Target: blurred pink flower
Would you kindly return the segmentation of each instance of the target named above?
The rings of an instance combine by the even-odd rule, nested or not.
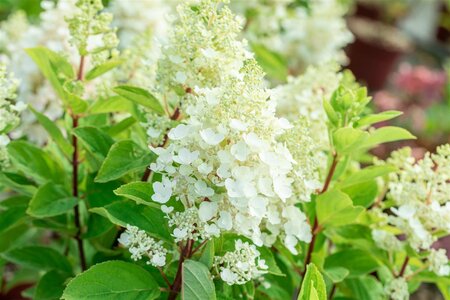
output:
[[[374,102],[379,111],[392,110],[401,110],[402,108],[402,102],[399,98],[392,94],[386,91],[380,91],[375,93],[374,98]]]
[[[406,63],[400,65],[399,71],[394,75],[394,82],[397,87],[412,96],[418,97],[418,101],[430,104],[433,102],[440,101],[443,95],[444,89],[447,78],[445,71],[432,70],[424,66],[412,66]]]

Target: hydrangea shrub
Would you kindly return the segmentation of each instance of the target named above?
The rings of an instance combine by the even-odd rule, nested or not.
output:
[[[352,39],[342,18],[344,8],[336,0],[309,5],[307,1],[282,2],[267,34],[261,31],[271,12],[269,3],[246,8],[244,3],[229,3],[218,0],[164,1],[148,0],[126,5],[117,0],[105,9],[100,0],[61,0],[56,4],[44,1],[40,24],[30,24],[22,14],[13,15],[1,25],[0,120],[0,260],[5,290],[23,281],[34,283],[22,295],[38,299],[406,299],[424,282],[434,282],[446,299],[450,299],[450,267],[445,249],[439,249],[434,242],[450,233],[450,145],[444,145],[417,161],[408,148],[400,149],[384,162],[371,156],[370,150],[383,143],[415,138],[407,130],[381,124],[402,114],[397,111],[371,112],[367,90],[357,83],[350,72],[341,70],[342,47]],[[331,36],[324,36],[322,53],[308,36],[327,25]],[[265,72],[276,71],[280,63],[286,68],[295,68],[297,76],[265,77]],[[11,30],[20,23],[23,32]],[[278,50],[285,43],[288,54]]]

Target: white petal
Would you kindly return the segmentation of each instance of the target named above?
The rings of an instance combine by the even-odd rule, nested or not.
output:
[[[215,131],[210,128],[203,130],[200,131],[200,135],[205,142],[210,145],[216,145],[220,143],[224,139],[224,135],[222,133],[218,133],[214,132]]]
[[[221,228],[225,230],[231,230],[232,226],[232,217],[230,213],[226,211],[222,211],[218,214],[220,215],[218,222],[217,220],[217,225]]]
[[[205,222],[211,220],[217,213],[218,207],[217,203],[204,201],[204,202],[201,203],[199,207],[199,217],[201,221]]]
[[[169,131],[168,136],[171,140],[180,140],[186,137],[189,133],[191,129],[191,127],[187,125],[183,124],[179,124],[178,126],[174,128]]]

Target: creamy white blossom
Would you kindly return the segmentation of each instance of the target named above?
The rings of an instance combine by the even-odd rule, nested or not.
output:
[[[393,152],[387,163],[396,167],[397,171],[390,173],[387,184],[388,190],[387,196],[392,202],[389,208],[390,214],[376,210],[372,211],[378,221],[372,232],[372,236],[379,247],[389,251],[399,250],[400,243],[394,235],[382,227],[389,227],[396,232],[405,236],[405,240],[401,244],[407,243],[420,254],[430,252],[426,260],[429,264],[429,269],[440,276],[447,276],[450,270],[445,250],[431,248],[433,244],[441,234],[448,235],[450,231],[450,144],[437,147],[436,154],[426,153],[422,159],[418,160],[412,157],[410,148],[404,148]]]
[[[147,39],[163,39],[167,32],[170,24],[167,16],[172,10],[172,5],[178,1],[150,0],[143,0],[131,2],[120,0],[112,0],[108,11],[114,16],[112,24],[118,28],[118,33],[121,48],[127,48],[132,45],[137,37],[142,37],[140,33],[151,30],[151,36]]]
[[[438,230],[450,233],[450,144],[437,147],[437,154],[426,153],[424,158],[416,162],[411,155],[411,150],[407,148],[394,152],[391,157],[387,162],[397,167],[400,171],[391,173],[388,186],[389,188],[388,197],[394,201],[396,206],[390,210],[395,214],[389,217],[389,222],[398,227],[407,234],[409,243],[413,248],[420,249],[428,249],[437,238],[432,234]]]
[[[46,0],[41,3],[43,10],[35,24],[29,23],[23,13],[17,12],[0,24],[0,56],[2,60],[9,62],[8,68],[21,78],[21,83],[18,93],[19,101],[29,104],[38,111],[43,113],[52,120],[59,118],[63,113],[62,103],[54,91],[49,82],[26,53],[24,49],[39,46],[43,46],[58,53],[62,53],[72,65],[78,66],[80,57],[78,51],[70,45],[71,35],[66,19],[72,19],[79,11],[76,6],[76,0],[60,0],[56,2]],[[137,33],[126,19],[130,17],[130,11],[141,2],[130,5],[124,1],[113,1],[111,10],[118,16],[114,25],[119,26],[119,32],[134,32],[131,38],[122,44],[120,58],[123,62],[119,67],[102,76],[102,80],[97,80],[85,85],[86,93],[93,98],[111,96],[111,87],[120,84],[130,84],[148,88],[154,86],[154,79],[156,75],[156,62],[159,56],[159,43],[155,40],[157,31],[164,34],[154,27],[167,27],[157,20],[147,21],[134,18],[132,22],[141,24]],[[84,16],[72,25],[73,29],[78,44],[83,43],[88,43],[92,46],[95,41],[99,42],[95,50],[89,46],[89,51],[96,55],[95,59],[87,58],[85,69],[89,70],[93,64],[101,62],[117,42],[113,29],[108,26],[112,15],[103,13],[94,20]],[[24,111],[21,117],[21,126],[12,133],[13,137],[27,136],[29,140],[41,145],[47,140],[47,135],[44,129],[36,123],[35,117],[30,111]],[[169,127],[168,120],[164,123],[152,116],[145,124],[146,128],[154,127],[161,132]],[[163,134],[157,135],[155,132],[149,142],[157,144],[162,140]],[[93,9],[100,8],[98,1],[92,4]],[[80,3],[82,7],[91,7],[91,3]],[[145,13],[137,17],[150,18],[149,14]],[[90,39],[85,38],[86,34],[96,36]],[[91,14],[95,11],[88,9]]]
[[[218,256],[214,257],[214,264],[213,266],[217,271],[221,279],[229,285],[239,284],[238,285],[244,284],[249,281],[260,277],[267,272],[268,267],[265,262],[265,260],[260,258],[260,254],[255,246],[241,240],[235,240],[235,251],[226,252],[223,256]]]
[[[406,281],[404,277],[399,277],[388,281],[385,287],[385,292],[388,297],[392,300],[408,300],[409,298],[408,286]]]
[[[43,113],[53,120],[61,116],[63,112],[62,105],[48,81],[43,76],[38,68],[25,51],[26,48],[32,48],[38,46],[43,46],[57,52],[63,52],[67,54],[74,53],[70,58],[75,63],[75,51],[70,51],[69,36],[69,31],[64,18],[72,16],[75,6],[75,0],[61,0],[56,4],[50,1],[43,1],[42,6],[44,10],[40,15],[38,25],[30,24],[23,13],[19,12],[12,15],[5,21],[1,23],[0,38],[0,49],[2,60],[7,61],[9,70],[18,76],[21,80],[18,92],[18,101],[30,104],[38,111]],[[19,137],[23,135],[27,135],[29,139],[42,145],[46,139],[46,135],[45,130],[41,127],[36,125],[34,115],[28,111],[24,111],[21,117],[21,126],[11,134],[15,137]]]
[[[204,237],[217,231],[231,230],[250,238],[257,245],[272,245],[279,236],[295,254],[298,241],[309,242],[311,238],[310,227],[305,216],[296,205],[301,200],[308,201],[314,189],[310,183],[316,179],[314,161],[306,159],[315,147],[303,125],[291,126],[287,120],[275,117],[275,102],[269,99],[270,92],[264,88],[263,73],[246,47],[246,43],[237,39],[242,22],[234,16],[227,7],[217,8],[217,1],[204,0],[197,3],[195,11],[187,3],[178,7],[179,17],[169,38],[169,42],[164,48],[158,71],[160,93],[174,105],[181,105],[184,121],[168,133],[170,144],[167,148],[153,148],[158,157],[151,167],[153,171],[163,173],[163,182],[167,180],[173,182],[173,196],[183,203],[189,218],[196,219],[190,214],[197,209],[201,215],[195,234],[185,221],[186,217],[180,211],[176,217],[169,216],[172,225],[178,226],[177,220],[184,225],[176,228],[175,236],[178,240]],[[204,234],[203,228],[209,228],[210,233]],[[154,186],[159,188],[161,183],[155,182]]]
[[[156,240],[151,237],[144,231],[135,226],[127,225],[126,231],[121,234],[118,240],[119,243],[128,248],[128,249],[131,254],[131,258],[136,261],[143,258],[148,259],[147,264],[157,267],[163,267],[166,263],[167,250],[163,246],[163,242],[161,241],[157,242]]]
[[[430,265],[429,270],[435,273],[440,276],[446,276],[450,275],[450,267],[449,262],[446,251],[445,249],[431,249],[430,253],[428,257],[428,261]]]
[[[383,230],[376,229],[372,230],[372,237],[375,242],[377,246],[385,250],[389,250],[396,251],[402,249],[402,242],[393,234],[384,230]]]
[[[9,137],[7,134],[19,124],[19,113],[25,108],[22,102],[13,103],[17,97],[16,92],[18,85],[18,81],[10,74],[8,74],[5,65],[0,65],[0,169],[2,169],[9,166],[9,157],[6,148],[10,141]]]
[[[107,60],[117,46],[119,42],[116,35],[116,28],[111,28],[110,25],[113,18],[112,14],[102,11],[104,7],[101,0],[78,0],[75,4],[76,8],[74,15],[65,19],[67,21],[70,34],[69,43],[77,48],[80,55],[83,56],[91,55],[94,66],[100,64]]]
[[[273,89],[271,97],[275,99],[277,106],[277,115],[286,118],[291,121],[296,121],[301,116],[308,120],[311,134],[319,145],[321,150],[328,149],[329,145],[327,125],[327,117],[323,107],[323,101],[328,101],[331,97],[332,93],[337,89],[342,78],[342,74],[338,72],[339,66],[334,63],[329,63],[316,66],[310,66],[306,69],[305,73],[297,77],[289,77],[286,84],[279,85]]]
[[[244,35],[251,43],[264,46],[268,49],[282,55],[286,60],[291,70],[298,74],[303,72],[310,65],[315,65],[324,63],[334,60],[345,63],[346,59],[343,48],[354,39],[347,26],[344,17],[346,9],[339,1],[331,0],[309,1],[308,8],[292,0],[279,0],[277,1],[232,1],[232,8],[244,15],[248,15]]]

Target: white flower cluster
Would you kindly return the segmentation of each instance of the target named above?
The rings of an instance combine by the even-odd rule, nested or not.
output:
[[[424,158],[416,162],[411,156],[411,149],[407,148],[394,152],[391,158],[387,162],[397,167],[399,171],[391,174],[389,180],[389,192],[388,197],[394,200],[397,207],[391,209],[395,216],[390,218],[391,222],[396,226],[402,229],[408,236],[408,241],[414,249],[428,249],[435,240],[433,233],[440,230],[450,233],[450,144],[437,147],[437,153],[433,154],[427,153]]]
[[[10,16],[8,20],[4,21],[1,25],[0,36],[0,55],[2,59],[8,63],[8,69],[21,79],[21,84],[18,91],[18,100],[31,105],[36,109],[46,115],[53,120],[59,117],[63,112],[61,104],[52,88],[50,84],[43,76],[35,64],[26,53],[24,49],[38,46],[44,46],[54,51],[67,53],[71,53],[68,41],[69,37],[69,31],[63,17],[68,17],[72,15],[75,7],[75,0],[60,0],[56,5],[51,1],[43,1],[41,4],[44,10],[39,16],[40,20],[38,25],[29,24],[25,16],[22,12],[18,12]],[[31,112],[26,111],[21,116],[21,126],[11,134],[15,137],[19,137],[25,134],[31,140],[39,144],[43,144],[46,139],[46,134],[43,128],[35,125],[35,117]],[[75,62],[75,57],[71,57],[71,61]]]
[[[192,240],[203,240],[208,239],[214,236],[218,237],[220,234],[220,229],[214,224],[209,225],[206,221],[210,219],[210,211],[218,208],[207,208],[200,206],[200,210],[195,207],[188,208],[182,212],[175,212],[171,214],[173,207],[163,206],[163,211],[166,213],[169,220],[168,225],[175,228],[173,232],[173,236],[177,242],[189,239]],[[217,206],[214,202],[210,204]]]
[[[431,251],[428,259],[431,270],[440,275],[449,274],[450,270],[444,249],[437,250],[431,249],[432,244],[437,240],[437,233],[450,233],[450,143],[437,148],[437,154],[426,153],[423,159],[416,161],[411,155],[411,148],[406,148],[393,152],[392,157],[386,161],[399,170],[390,174],[388,186],[388,198],[393,200],[394,204],[390,209],[393,214],[389,215],[380,213],[383,224],[381,226],[391,225],[406,235],[406,242],[417,251]],[[375,229],[372,234],[374,239],[381,248],[395,250],[398,245],[391,233],[382,233],[382,230]]]
[[[245,43],[236,40],[240,24],[226,6],[217,10],[218,1],[203,0],[193,9],[187,3],[178,7],[180,16],[160,64],[162,91],[169,100],[173,95],[170,88],[182,88],[187,91],[182,97],[184,122],[171,130],[168,135],[170,142],[169,147],[152,149],[159,157],[151,166],[152,170],[163,174],[163,182],[155,182],[153,200],[164,204],[172,197],[183,202],[185,209],[198,208],[200,220],[214,233],[217,228],[222,231],[232,230],[250,238],[257,245],[272,245],[279,236],[294,254],[298,241],[310,242],[311,236],[310,228],[305,216],[296,205],[300,200],[309,201],[310,194],[315,190],[313,167],[303,162],[307,160],[292,156],[289,146],[294,146],[297,156],[302,153],[306,157],[311,153],[313,145],[312,140],[303,139],[304,143],[293,143],[284,135],[299,129],[292,126],[287,120],[274,117],[275,103],[268,99],[269,93],[263,86],[263,73],[245,47]]]
[[[385,289],[385,294],[389,296],[391,300],[408,300],[409,298],[408,286],[406,281],[404,277],[399,277],[391,280],[386,284]]]
[[[167,115],[161,116],[154,113],[148,112],[147,111],[146,116],[147,121],[140,123],[146,131],[148,139],[148,143],[155,146],[163,144],[167,138],[166,135],[169,130],[173,127],[173,121],[169,117],[165,116]]]
[[[331,97],[332,93],[337,89],[342,78],[342,74],[338,73],[340,67],[335,63],[329,63],[316,66],[310,66],[306,69],[305,73],[297,77],[289,77],[287,83],[274,88],[271,97],[274,98],[277,104],[277,115],[286,118],[290,121],[298,120],[299,116],[307,118],[310,124],[311,135],[316,137],[316,141],[321,149],[328,149],[329,146],[327,124],[327,117],[323,107],[323,101],[328,101]]]
[[[0,65],[0,169],[8,167],[9,163],[9,160],[6,147],[10,141],[9,137],[7,134],[19,124],[19,113],[26,107],[22,102],[12,103],[16,98],[16,92],[18,84],[17,80],[7,74],[6,65]]]
[[[346,10],[337,0],[308,1],[309,8],[298,4],[296,0],[283,0],[279,1],[238,1],[232,2],[232,7],[243,15],[248,15],[245,36],[251,43],[262,44],[268,49],[282,55],[289,63],[290,68],[298,72],[303,72],[307,66],[325,63],[334,60],[345,62],[346,58],[342,48],[352,41],[353,37],[346,25],[344,17]]]
[[[153,38],[163,39],[168,30],[169,24],[167,18],[167,14],[171,12],[171,5],[177,1],[153,0],[147,0],[133,1],[133,3],[121,0],[113,0],[108,10],[114,17],[112,25],[118,28],[118,33],[121,48],[127,47],[134,43],[135,39],[141,36],[141,33],[151,30],[151,36],[149,40]]]
[[[144,257],[148,258],[147,264],[157,267],[161,267],[166,264],[166,260],[167,250],[163,246],[163,242],[161,241],[157,242],[156,240],[151,237],[147,235],[145,231],[141,230],[137,227],[129,225],[126,226],[126,231],[121,234],[118,240],[119,243],[128,248],[131,254],[131,258],[136,261],[141,259]]]
[[[0,56],[2,61],[8,62],[8,68],[22,80],[18,93],[19,101],[29,104],[52,120],[59,118],[63,112],[62,105],[48,81],[43,76],[35,64],[25,53],[24,49],[39,46],[44,46],[56,52],[63,53],[73,65],[77,65],[79,60],[78,51],[69,45],[70,33],[66,18],[70,19],[77,11],[76,0],[60,0],[56,2],[47,0],[40,2],[43,10],[39,17],[37,24],[29,24],[24,13],[18,12],[12,15],[5,21],[0,24]],[[145,13],[146,20],[130,19],[129,11],[142,2],[131,5],[122,0],[112,1],[112,10],[118,17],[115,24],[124,27],[123,31],[129,32],[133,26],[127,20],[132,21],[136,24],[147,24],[148,28],[139,27],[140,34],[135,33],[132,40],[125,40],[121,45],[123,50],[120,57],[124,62],[118,69],[108,73],[105,80],[95,81],[96,90],[92,89],[92,85],[87,86],[89,95],[110,96],[111,86],[125,83],[145,87],[153,86],[156,71],[156,62],[159,56],[159,46],[154,40],[154,33],[163,34],[163,30],[153,29],[153,26],[162,27],[158,20],[150,21],[157,16]],[[35,125],[35,117],[31,112],[25,111],[21,117],[21,126],[12,133],[15,138],[26,134],[30,140],[40,144],[46,143],[47,135],[43,128]],[[91,37],[88,42],[95,42],[95,38]],[[114,37],[107,43],[114,42]],[[88,60],[87,67],[91,64]],[[102,35],[96,35],[97,39]],[[140,18],[145,16],[139,14]],[[120,33],[122,28],[118,27]],[[111,29],[107,27],[111,34]]]
[[[243,242],[240,240],[235,240],[235,251],[227,252],[222,256],[215,256],[213,268],[214,266],[220,275],[221,279],[229,285],[234,285],[236,284],[241,285],[251,280],[256,279],[267,272],[268,267],[266,264],[264,259],[260,259],[260,254],[254,245],[252,245],[247,242]]]
[[[392,233],[384,230],[383,230],[376,229],[372,230],[372,237],[376,244],[382,249],[390,251],[396,251],[402,249],[403,245],[401,241]]]
[[[96,65],[100,64],[107,60],[114,53],[113,51],[118,45],[119,41],[116,35],[116,28],[112,28],[110,27],[113,17],[112,13],[102,12],[103,8],[102,0],[79,0],[75,4],[78,12],[71,17],[66,18],[70,32],[70,38],[69,42],[78,49],[80,55],[85,56],[90,55],[92,58],[92,63]]]
[[[164,55],[159,62],[158,75],[158,81],[164,94],[172,103],[176,99],[180,89],[199,87],[203,88],[219,86],[222,81],[229,77],[242,78],[240,71],[243,67],[244,62],[253,56],[246,49],[247,45],[246,41],[238,41],[237,37],[240,31],[243,20],[234,16],[228,8],[221,9],[220,12],[216,11],[217,1],[210,2],[198,1],[198,9],[191,8],[195,1],[185,1],[177,7],[178,21],[172,26],[169,41],[162,49]],[[211,98],[214,98],[214,90],[209,92]],[[203,20],[208,20],[206,24]]]
[[[445,249],[431,249],[430,253],[428,257],[428,261],[430,265],[429,270],[435,273],[440,276],[446,276],[450,275],[450,267],[448,258]]]

